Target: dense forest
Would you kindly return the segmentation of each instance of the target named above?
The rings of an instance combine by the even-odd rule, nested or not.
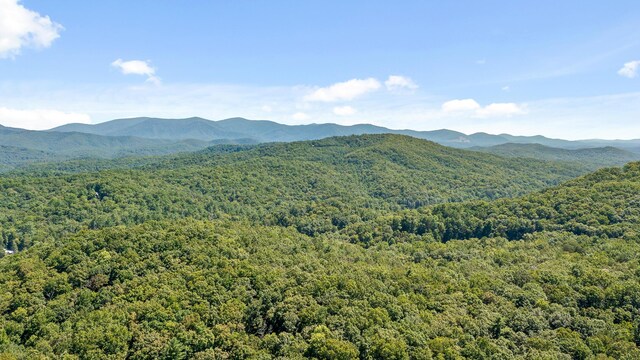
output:
[[[309,235],[338,230],[353,222],[375,218],[383,211],[399,210],[433,204],[474,199],[491,199],[521,195],[531,190],[544,188],[583,173],[583,169],[577,166],[530,160],[526,162],[473,152],[449,148],[426,141],[399,135],[366,135],[293,143],[269,144],[256,146],[222,145],[199,153],[155,158],[145,160],[125,159],[112,165],[111,170],[83,172],[92,161],[74,162],[65,170],[41,170],[7,175],[0,179],[0,221],[6,246],[11,249],[22,249],[42,239],[88,227],[93,229],[117,225],[139,224],[149,220],[177,219],[187,217],[205,220],[226,217],[233,219],[246,219],[261,225],[297,226],[298,230]]]
[[[583,175],[586,167],[572,163],[513,158],[449,148],[401,135],[363,135],[293,143],[215,146],[197,153],[104,161],[85,160],[27,168],[0,176],[0,231],[5,248],[16,252],[0,259],[0,358],[135,359],[579,359],[640,359],[640,162]]]
[[[573,149],[566,149],[550,147],[539,144],[528,143],[524,144],[511,143],[486,147],[476,147],[471,149],[478,151],[485,152],[507,157],[522,158],[530,158],[542,160],[560,161],[580,164],[593,170],[604,167],[611,166],[620,166],[630,162],[640,160],[640,154],[610,146],[604,147]]]

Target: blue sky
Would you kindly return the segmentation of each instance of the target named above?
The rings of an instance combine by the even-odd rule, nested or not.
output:
[[[278,1],[88,1],[0,0],[0,124],[35,129],[49,128],[67,122],[98,122],[116,118],[139,116],[178,117],[201,116],[212,119],[240,116],[255,119],[268,119],[289,124],[331,122],[345,124],[372,123],[393,128],[431,129],[448,128],[469,133],[478,131],[571,138],[640,138],[640,1],[628,1]]]

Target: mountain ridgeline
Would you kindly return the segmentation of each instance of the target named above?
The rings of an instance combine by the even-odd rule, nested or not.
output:
[[[459,132],[445,129],[430,131],[398,130],[367,124],[345,126],[331,123],[302,125],[287,125],[265,120],[249,120],[242,118],[233,118],[217,121],[213,121],[197,117],[184,119],[143,118],[119,119],[92,125],[88,124],[68,124],[49,130],[53,132],[76,132],[107,136],[132,136],[153,139],[178,140],[194,139],[203,141],[241,139],[252,139],[257,142],[284,142],[321,139],[327,137],[338,136],[388,133],[406,135],[439,143],[443,145],[461,148],[477,146],[485,147],[509,143],[526,143],[539,144],[552,147],[571,149],[610,146],[640,150],[640,140],[619,141],[593,140],[572,141],[548,138],[541,136],[516,136],[505,134],[495,135],[484,133],[477,133],[469,135]]]
[[[34,163],[42,163],[82,158],[113,158],[131,156],[160,155],[181,152],[196,151],[220,143],[230,144],[239,143],[248,144],[256,142],[249,139],[226,140],[214,140],[206,141],[190,139],[181,140],[153,139],[131,136],[106,136],[77,132],[34,131],[0,126],[0,165],[11,167]]]
[[[218,144],[249,144],[314,140],[335,136],[371,134],[393,134],[406,135],[435,142],[447,146],[459,148],[474,148],[510,144],[539,144],[556,148],[543,153],[539,151],[528,151],[526,155],[541,159],[555,159],[548,152],[563,153],[561,149],[578,149],[591,148],[598,161],[585,164],[582,156],[557,155],[565,160],[584,165],[584,172],[605,166],[620,165],[624,161],[637,158],[640,153],[640,140],[618,141],[591,140],[587,141],[571,141],[551,139],[540,136],[529,137],[478,133],[469,135],[449,130],[421,131],[405,130],[395,130],[367,124],[344,126],[334,124],[286,125],[264,120],[249,120],[240,118],[212,121],[200,118],[177,119],[134,118],[114,120],[92,125],[84,124],[68,124],[46,131],[32,131],[0,126],[0,172],[37,164],[59,162],[74,159],[106,159],[128,157],[150,156],[197,151]],[[614,146],[634,154],[617,154],[602,146]]]
[[[507,157],[447,147],[409,136],[384,134],[338,137],[302,142],[249,145],[217,145],[195,153],[98,161],[86,159],[0,174],[0,236],[8,255],[0,258],[0,358],[14,359],[51,358],[88,359],[577,359],[640,359],[640,263],[636,255],[640,250],[640,163],[604,169],[574,179],[584,170],[579,164]],[[39,154],[15,152],[14,156],[33,157]]]
[[[597,148],[573,149],[566,149],[554,148],[538,144],[526,144],[509,143],[488,147],[475,147],[470,149],[473,150],[513,158],[529,158],[542,160],[566,162],[580,164],[593,170],[604,167],[611,166],[620,166],[630,162],[640,160],[640,154],[610,146]]]

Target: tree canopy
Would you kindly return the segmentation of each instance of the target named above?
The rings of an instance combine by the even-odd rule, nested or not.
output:
[[[556,185],[581,171],[565,164],[519,160],[446,148],[424,141],[398,136],[381,135],[339,138],[301,143],[218,147],[199,153],[113,163],[104,170],[83,170],[86,164],[72,163],[67,170],[46,168],[0,176],[0,230],[5,248],[17,251],[0,259],[0,358],[135,359],[610,359],[640,359],[640,163],[605,169]]]

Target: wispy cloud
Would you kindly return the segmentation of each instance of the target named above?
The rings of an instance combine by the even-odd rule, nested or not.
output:
[[[445,102],[441,106],[442,112],[448,113],[459,112],[474,111],[481,108],[479,103],[473,99],[456,99]]]
[[[48,129],[68,123],[91,123],[91,118],[89,115],[80,113],[71,113],[48,109],[12,109],[4,107],[0,107],[0,120],[3,126],[25,128],[33,130],[43,130]]]
[[[525,106],[514,103],[492,103],[483,107],[478,102],[473,99],[455,99],[443,103],[441,106],[443,112],[448,114],[455,113],[453,114],[467,113],[474,117],[482,118],[493,117],[508,117],[516,115],[521,115],[526,113]]]
[[[111,63],[112,66],[118,68],[123,74],[128,75],[130,74],[147,76],[147,81],[156,85],[160,84],[160,78],[156,76],[156,69],[150,65],[150,61],[138,60],[134,60],[124,61],[121,59],[117,59]]]
[[[350,106],[342,106],[338,107],[334,107],[332,112],[336,115],[341,116],[349,116],[354,114],[358,111],[357,110]]]
[[[294,120],[303,122],[309,120],[311,117],[307,114],[303,112],[296,112],[290,117]]]
[[[476,116],[485,118],[490,117],[510,117],[515,115],[519,115],[526,114],[526,108],[522,105],[514,103],[493,103],[486,106],[476,110]]]
[[[638,75],[638,71],[640,68],[640,60],[634,60],[636,61],[631,61],[624,64],[624,65],[618,72],[619,75],[629,78],[634,78]]]
[[[0,0],[0,58],[9,58],[20,54],[22,48],[28,47],[37,48],[44,48],[48,47],[59,37],[63,27],[59,24],[52,21],[48,16],[44,16],[21,5],[19,0]]]
[[[385,85],[388,90],[392,91],[401,89],[405,89],[414,90],[418,88],[418,86],[411,78],[404,76],[396,75],[392,75],[385,81]]]
[[[336,83],[330,86],[319,88],[304,97],[304,101],[317,102],[326,102],[347,101],[355,99],[366,94],[380,89],[381,85],[377,79],[373,78],[368,78],[366,79],[353,79],[343,82]]]

